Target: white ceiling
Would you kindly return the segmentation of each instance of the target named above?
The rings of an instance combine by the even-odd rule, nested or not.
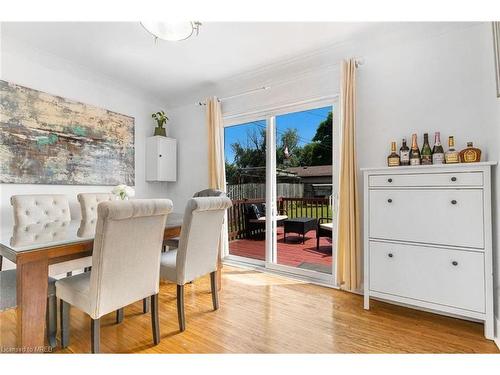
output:
[[[155,96],[160,100],[167,101],[177,95],[216,83],[226,78],[295,56],[319,49],[349,39],[358,34],[373,28],[375,24],[361,23],[205,23],[201,26],[200,35],[181,42],[154,41],[153,37],[138,23],[126,22],[106,22],[102,23],[66,22],[61,23],[47,22],[45,23],[2,23],[2,33],[9,38],[69,60],[94,71]]]

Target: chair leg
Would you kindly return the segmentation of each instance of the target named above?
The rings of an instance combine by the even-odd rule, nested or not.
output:
[[[47,322],[46,321],[47,336],[48,342],[50,347],[54,349],[57,345],[56,341],[57,327],[57,298],[55,295],[48,297],[47,304],[46,318]]]
[[[156,294],[151,296],[151,315],[152,327],[153,339],[154,345],[158,345],[160,342],[160,331],[159,322],[158,301],[158,294]]]
[[[69,277],[73,276],[72,275],[72,271],[68,271],[70,272],[67,272],[66,276]]]
[[[177,306],[178,316],[179,328],[181,332],[185,331],[185,323],[184,302],[184,285],[177,285]]]
[[[143,312],[144,314],[148,313],[150,309],[149,310],[150,301],[150,297],[148,297],[143,299]]]
[[[121,308],[117,310],[116,311],[116,323],[118,324],[123,322],[124,316],[124,310],[125,309]]]
[[[70,310],[70,305],[66,302],[62,300],[60,300],[60,312],[61,334],[61,347],[64,348],[68,347],[69,343],[70,333],[69,314]]]
[[[320,238],[319,234],[317,232],[316,239],[316,243],[317,241],[316,246],[316,250],[319,250],[319,246]]]
[[[91,353],[99,353],[100,351],[100,319],[91,319]]]
[[[210,273],[211,287],[212,298],[213,306],[214,310],[218,310],[219,308],[218,289],[217,286],[217,271],[215,271]]]

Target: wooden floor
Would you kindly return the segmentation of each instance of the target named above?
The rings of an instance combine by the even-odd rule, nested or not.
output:
[[[312,230],[306,233],[304,245],[302,242],[302,237],[296,234],[288,233],[286,243],[284,240],[283,227],[277,227],[277,258],[278,264],[294,267],[305,268],[311,269],[311,266],[317,266],[317,271],[331,273],[332,265],[332,243],[331,238],[321,237],[319,249],[316,249],[316,231]],[[265,260],[265,241],[263,237],[260,239],[240,239],[229,242],[229,254],[255,259]]]
[[[125,309],[125,321],[119,325],[115,324],[113,315],[104,317],[101,335],[101,351],[111,353],[344,353],[499,353],[494,343],[483,338],[483,325],[377,302],[373,302],[371,311],[363,310],[361,296],[284,278],[251,270],[225,266],[223,274],[223,289],[221,295],[221,308],[216,312],[212,311],[208,277],[186,286],[186,307],[187,329],[183,334],[178,332],[175,298],[175,285],[162,283],[160,298],[161,343],[157,346],[152,345],[149,314],[142,314],[140,302]],[[71,310],[71,344],[67,350],[56,352],[75,353],[88,352],[90,348],[89,337],[90,333],[89,318],[75,308]],[[0,313],[1,347],[15,346],[15,310]]]

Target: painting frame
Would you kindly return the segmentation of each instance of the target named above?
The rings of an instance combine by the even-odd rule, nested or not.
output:
[[[110,186],[121,184],[135,186],[135,118],[131,116],[79,101],[52,94],[0,79],[0,184],[24,184]]]
[[[500,22],[496,21],[492,22],[493,44],[494,49],[495,71],[496,82],[497,98],[500,98]]]

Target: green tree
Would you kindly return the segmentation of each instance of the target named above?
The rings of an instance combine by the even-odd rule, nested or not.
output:
[[[327,119],[320,123],[317,130],[315,135],[312,140],[314,145],[311,154],[311,165],[332,165],[332,158],[333,136],[332,131],[333,125],[332,112],[329,112]]]

